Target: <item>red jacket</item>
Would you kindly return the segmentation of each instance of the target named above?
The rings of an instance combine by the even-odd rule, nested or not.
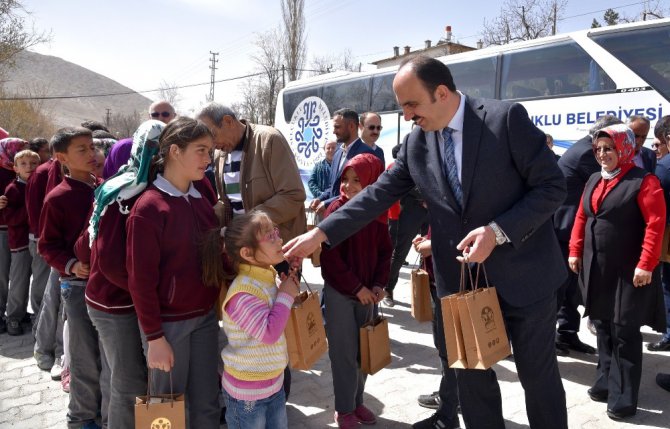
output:
[[[10,251],[17,252],[28,249],[29,236],[28,217],[25,204],[26,184],[23,180],[16,179],[9,184],[5,190],[5,195],[7,198],[7,205],[3,211],[8,228],[8,242]]]
[[[211,311],[220,292],[217,288],[207,287],[203,284],[201,261],[199,254],[201,238],[210,230],[219,226],[211,202],[203,193],[202,198],[171,196],[160,190],[153,183],[136,201],[127,220],[126,264],[128,271],[128,287],[132,297],[141,327],[149,341],[163,336],[161,322],[184,320],[204,315]]]

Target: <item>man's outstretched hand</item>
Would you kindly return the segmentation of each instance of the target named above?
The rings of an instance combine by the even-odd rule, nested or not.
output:
[[[283,250],[285,259],[289,260],[292,258],[305,258],[312,254],[319,246],[323,242],[327,239],[326,235],[318,227],[293,239],[283,246],[282,250]]]

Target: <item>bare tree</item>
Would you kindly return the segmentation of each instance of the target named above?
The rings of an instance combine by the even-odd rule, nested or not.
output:
[[[237,114],[253,123],[262,123],[260,107],[261,103],[261,95],[258,87],[258,83],[253,79],[249,78],[240,84],[239,88],[242,95],[242,100],[232,105],[231,107]]]
[[[23,6],[21,0],[0,0],[0,67],[12,67],[15,56],[22,51],[30,47],[48,40],[49,36],[44,33],[37,32],[26,20],[28,13]]]
[[[354,62],[353,56],[351,51],[348,47],[339,54],[318,56],[313,57],[310,67],[312,76],[343,70],[348,71],[359,71],[359,65]]]
[[[135,110],[131,113],[117,113],[112,115],[110,119],[109,126],[110,132],[119,138],[131,137],[139,126],[143,121],[143,116]]]
[[[484,29],[482,33],[482,38],[485,45],[499,45],[509,43],[514,41],[529,40],[553,34],[557,31],[557,22],[561,17],[567,4],[567,0],[505,0],[497,17],[491,21],[484,20]]]
[[[621,22],[629,22],[644,21],[654,19],[659,19],[664,17],[670,14],[670,9],[663,6],[665,4],[667,4],[667,0],[665,2],[662,0],[645,0],[643,4],[642,10],[637,14],[631,17],[629,16],[625,16],[620,19]]]
[[[178,105],[181,100],[181,95],[179,94],[178,85],[174,82],[170,82],[163,80],[159,86],[159,98],[168,101],[176,110]]]
[[[280,0],[284,32],[283,41],[284,45],[283,54],[289,81],[297,80],[301,74],[301,70],[305,62],[306,52],[304,4],[304,0]]]
[[[260,108],[260,116],[266,119],[263,123],[272,124],[272,120],[276,106],[277,96],[281,86],[282,72],[281,68],[282,56],[282,38],[280,29],[276,28],[263,33],[257,34],[255,43],[257,47],[256,53],[252,55],[252,59],[263,73],[261,80],[256,82],[253,86],[257,92],[257,101],[261,103]]]
[[[32,138],[39,137],[50,138],[56,130],[56,127],[51,120],[50,110],[45,105],[45,100],[0,100],[0,124],[13,136],[19,137],[27,140]],[[49,89],[46,86],[38,84],[30,84],[19,89],[21,97],[38,98],[47,94]],[[10,94],[0,87],[0,98],[10,98],[19,94]]]

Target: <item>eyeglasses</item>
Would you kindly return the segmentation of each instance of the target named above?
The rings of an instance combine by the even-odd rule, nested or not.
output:
[[[265,241],[273,243],[277,241],[280,237],[279,229],[276,227],[274,227],[273,230],[261,238],[261,241]]]
[[[164,117],[162,118],[167,118],[171,116],[172,114],[172,112],[164,111],[162,112],[151,112],[151,114],[150,114],[152,118],[157,118],[160,116]]]
[[[609,153],[613,151],[615,149],[611,147],[603,146],[605,147],[598,147],[594,148],[594,152],[597,154],[602,152],[603,153]]]
[[[376,125],[370,125],[366,127],[369,131],[375,131],[373,130],[381,131],[383,127],[380,125],[374,126]]]

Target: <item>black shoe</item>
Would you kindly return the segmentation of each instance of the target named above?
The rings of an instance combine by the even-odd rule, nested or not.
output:
[[[434,409],[438,409],[441,402],[439,396],[439,392],[433,392],[432,394],[424,395],[419,395],[417,401],[420,406],[427,408]]]
[[[602,391],[596,390],[592,387],[593,388],[589,388],[587,392],[592,401],[607,403],[608,393],[607,391]]]
[[[629,408],[620,411],[616,411],[608,409],[607,410],[607,414],[610,419],[617,421],[621,421],[627,419],[627,418],[635,415],[636,413],[636,408]]]
[[[11,320],[7,321],[7,333],[12,336],[18,336],[23,335],[24,332],[22,327],[20,321],[14,320]]]
[[[670,339],[666,338],[664,338],[659,341],[655,343],[651,343],[647,344],[647,349],[650,351],[670,351]]]
[[[669,392],[670,392],[670,374],[666,373],[658,373],[656,377],[656,382],[658,386]]]
[[[432,416],[424,420],[418,422],[412,425],[412,428],[417,429],[456,429],[460,428],[460,423],[457,416],[452,422],[443,420],[438,414],[433,414]]]
[[[0,318],[0,334],[7,332],[7,325],[4,319],[2,318]]]
[[[28,312],[27,311],[21,321],[22,324],[31,324],[33,319],[33,314]]]
[[[222,425],[226,424],[226,420],[225,416],[226,412],[226,407],[222,407],[221,409],[220,420],[220,425]]]
[[[584,343],[580,340],[576,334],[575,335],[565,336],[558,336],[555,344],[559,344],[573,350],[586,354],[590,354],[592,355],[596,353],[596,349],[589,345]]]
[[[568,347],[563,344],[557,343],[556,344],[556,355],[559,356],[567,356],[570,354],[569,351]]]

